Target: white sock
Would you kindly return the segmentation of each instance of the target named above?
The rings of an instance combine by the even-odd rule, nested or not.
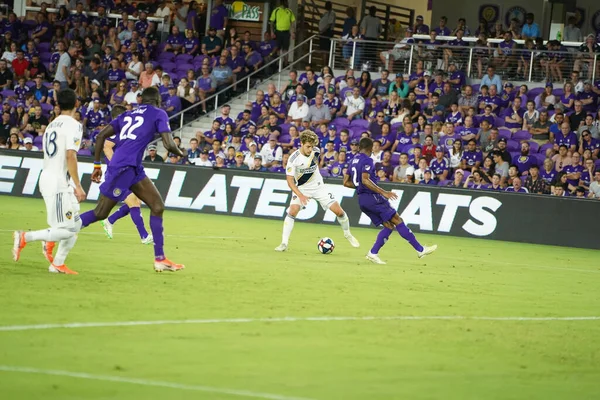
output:
[[[337,219],[342,228],[343,231],[345,235],[349,235],[350,234],[350,230],[349,219],[346,213],[343,213],[345,214],[341,217],[338,216]]]
[[[56,242],[67,239],[76,234],[75,233],[66,228],[50,228],[42,230],[27,232],[25,234],[25,239],[27,242],[34,241],[45,241]]]
[[[56,255],[55,255],[53,264],[57,266],[64,265],[66,258],[71,250],[74,246],[77,240],[78,235],[72,233],[72,236],[59,242],[58,249]]]
[[[287,245],[294,226],[295,218],[291,216],[287,213],[284,221],[282,239],[282,243]]]

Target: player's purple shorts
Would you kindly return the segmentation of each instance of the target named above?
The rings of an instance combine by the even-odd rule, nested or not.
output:
[[[385,222],[390,221],[397,212],[389,203],[389,202],[386,198],[379,194],[361,193],[358,198],[360,210],[367,215],[375,226],[381,225]]]
[[[118,202],[122,201],[131,193],[130,188],[137,183],[146,178],[146,175],[143,166],[129,166],[114,170],[109,166],[106,171],[105,176],[105,181],[100,186],[100,190],[101,194],[110,199]]]

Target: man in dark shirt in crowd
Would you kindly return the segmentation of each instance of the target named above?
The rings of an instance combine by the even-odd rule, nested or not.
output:
[[[6,143],[7,142],[10,135],[11,125],[11,115],[9,111],[4,111],[2,114],[2,120],[0,124],[0,138],[4,139]]]
[[[161,156],[157,154],[157,147],[154,145],[149,145],[147,149],[148,150],[148,154],[144,159],[145,162],[160,162],[160,163],[164,162],[164,160]]]
[[[0,59],[0,90],[8,89],[12,89],[12,84],[14,79],[13,74],[7,67],[7,63],[6,60],[2,59],[1,61]]]
[[[315,98],[319,84],[316,80],[314,72],[311,70],[307,72],[307,79],[305,83],[303,84],[303,88],[305,92],[305,96],[310,100],[314,98]]]

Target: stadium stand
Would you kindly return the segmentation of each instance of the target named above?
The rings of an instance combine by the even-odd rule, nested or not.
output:
[[[149,146],[147,160],[216,168],[234,168],[285,173],[287,158],[299,145],[299,132],[312,128],[322,139],[320,167],[324,177],[340,178],[357,150],[358,139],[368,136],[376,140],[373,156],[380,179],[399,182],[547,194],[561,193],[586,197],[600,165],[600,114],[598,110],[600,80],[596,80],[599,48],[595,35],[588,35],[583,42],[544,41],[521,36],[513,27],[491,32],[485,25],[472,32],[462,25],[452,29],[441,25],[430,32],[420,22],[401,33],[395,43],[366,41],[359,25],[340,38],[331,38],[329,65],[317,68],[310,64],[313,44],[324,38],[311,37],[290,50],[307,49],[285,69],[272,33],[266,31],[261,38],[231,32],[222,42],[222,32],[209,29],[207,35],[199,34],[194,14],[182,27],[167,16],[174,12],[143,6],[137,10],[124,1],[120,9],[106,2],[94,2],[93,10],[78,2],[76,10],[42,8],[33,19],[17,18],[13,12],[1,23],[3,55],[0,61],[0,94],[3,106],[0,145],[6,149],[41,150],[43,129],[57,114],[56,93],[62,87],[72,87],[81,98],[79,117],[87,132],[80,155],[92,155],[95,136],[110,119],[110,108],[118,103],[134,108],[141,89],[158,85],[180,145],[188,150],[184,160],[163,152],[160,145]]]

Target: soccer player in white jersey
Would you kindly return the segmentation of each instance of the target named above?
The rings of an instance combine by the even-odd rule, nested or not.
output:
[[[18,262],[22,250],[30,241],[41,241],[44,255],[50,263],[49,272],[69,274],[78,274],[70,269],[64,264],[69,251],[75,246],[78,233],[82,225],[79,214],[79,202],[83,201],[86,196],[79,179],[77,159],[77,153],[80,148],[82,136],[82,125],[73,118],[76,112],[77,95],[70,89],[63,89],[57,96],[61,114],[51,123],[47,127],[43,136],[43,151],[44,155],[43,168],[39,181],[39,188],[45,202],[47,211],[47,222],[50,228],[31,232],[15,231],[13,235],[14,240],[13,259]],[[52,258],[52,250],[46,247],[52,242],[59,242],[56,256]],[[68,181],[72,178],[73,186]]]
[[[316,200],[324,210],[330,210],[336,215],[344,233],[344,237],[348,240],[353,247],[359,247],[359,242],[351,235],[348,216],[325,186],[318,166],[319,158],[319,137],[312,131],[306,130],[300,135],[301,147],[289,157],[286,170],[286,176],[288,185],[292,191],[292,198],[284,222],[282,238],[282,243],[274,250],[279,251],[287,251],[288,243],[294,225],[295,219],[300,210],[312,199]]]

